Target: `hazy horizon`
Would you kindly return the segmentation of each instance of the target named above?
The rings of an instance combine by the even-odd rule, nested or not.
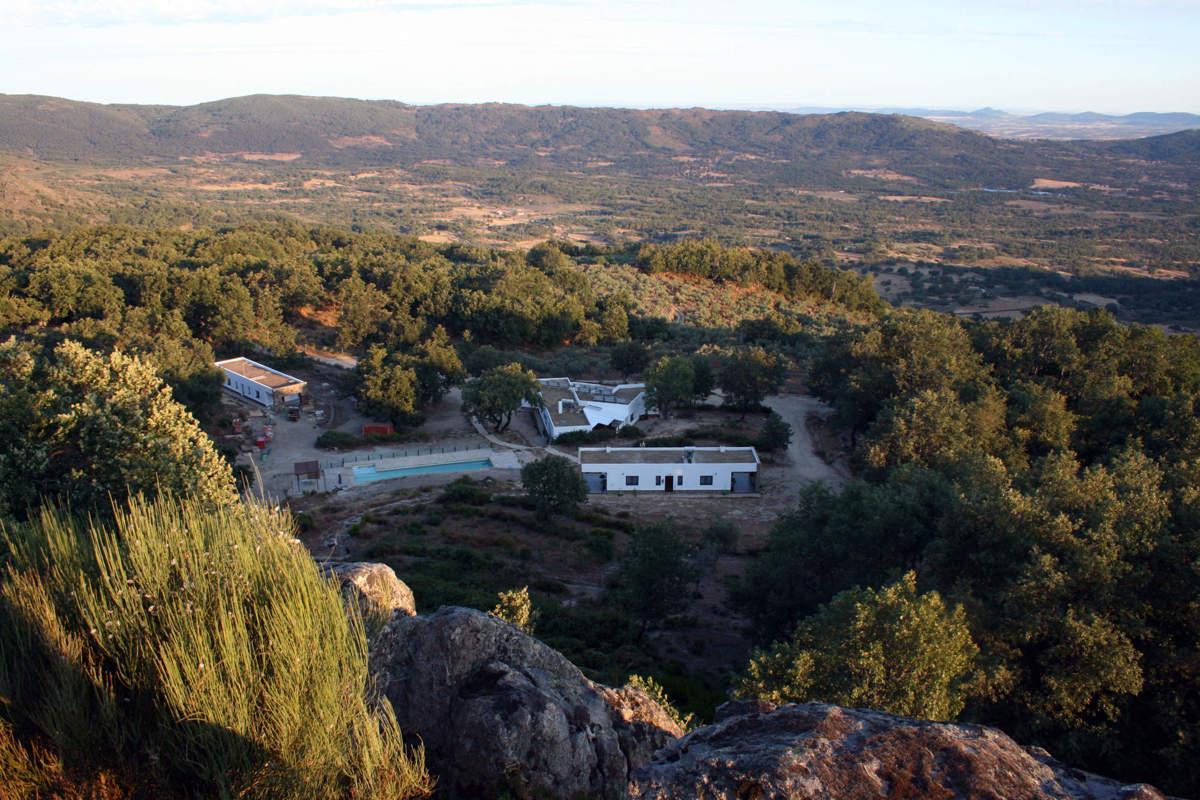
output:
[[[1189,114],[1200,116],[1200,112],[1165,109],[1140,108],[1133,111],[1105,112],[1090,108],[1067,109],[1057,108],[1002,108],[987,104],[969,107],[947,107],[930,104],[903,106],[864,104],[842,104],[814,105],[801,102],[747,103],[640,104],[556,102],[526,103],[518,101],[496,100],[465,101],[454,100],[419,102],[393,97],[367,97],[348,95],[311,94],[296,92],[258,92],[201,99],[194,102],[176,103],[149,101],[104,100],[14,90],[0,93],[9,96],[43,96],[79,102],[118,106],[130,105],[184,107],[255,96],[328,98],[372,102],[392,102],[418,107],[422,106],[491,104],[554,107],[642,110],[678,110],[697,109],[720,111],[778,112],[800,114],[817,114],[851,112],[898,114],[921,112],[931,113],[970,114],[986,111],[1000,112],[1020,117],[1041,114],[1081,114],[1092,113],[1110,116],[1126,116],[1134,114]]]
[[[396,100],[412,104],[496,102],[638,108],[913,108],[969,111],[989,106],[1024,114],[1037,111],[1125,114],[1145,111],[1200,113],[1200,61],[1191,56],[1200,26],[1200,4],[1183,0],[1097,0],[1083,5],[1065,0],[1036,3],[1000,0],[963,7],[943,0],[923,0],[900,7],[878,0],[830,4],[755,0],[733,6],[711,0],[683,3],[648,0],[300,0],[251,4],[235,0],[60,0],[49,2],[18,1],[5,8],[10,45],[0,55],[0,91],[12,94],[42,94],[96,102],[185,105],[250,94],[295,94]]]

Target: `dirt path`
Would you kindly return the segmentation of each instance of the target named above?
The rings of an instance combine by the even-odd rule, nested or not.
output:
[[[806,483],[814,481],[823,481],[833,488],[840,487],[850,477],[842,471],[826,462],[816,454],[807,422],[808,414],[815,413],[823,416],[833,413],[833,408],[809,395],[784,394],[767,398],[763,403],[780,415],[792,428],[792,438],[788,448],[789,466],[797,488]]]

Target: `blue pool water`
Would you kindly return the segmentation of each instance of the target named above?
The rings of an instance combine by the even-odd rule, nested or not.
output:
[[[356,483],[362,483],[414,475],[448,473],[471,471],[492,468],[492,462],[487,458],[483,459],[424,466],[378,470],[374,465],[356,466],[353,471]]]

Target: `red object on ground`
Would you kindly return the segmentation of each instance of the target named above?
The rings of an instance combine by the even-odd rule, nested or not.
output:
[[[260,449],[265,449],[267,442],[266,437],[261,436],[256,439],[256,446]]]
[[[364,423],[362,427],[362,437],[373,435],[389,435],[394,433],[394,425],[389,422],[372,422],[368,423]]]

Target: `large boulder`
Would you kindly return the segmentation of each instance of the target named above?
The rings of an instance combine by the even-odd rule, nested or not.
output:
[[[392,568],[384,564],[365,562],[327,562],[324,566],[328,573],[340,582],[344,594],[349,598],[357,601],[365,616],[369,618],[387,618],[397,612],[406,616],[416,615],[415,599],[412,590],[397,577]]]
[[[561,654],[512,625],[487,614],[466,608],[446,607],[429,616],[394,617],[375,638],[370,661],[380,689],[391,702],[404,734],[420,736],[429,765],[445,797],[497,797],[506,792],[514,798],[624,797],[631,772],[647,763],[653,753],[683,733],[646,694],[631,689],[611,690],[591,682]]]
[[[715,723],[696,730],[657,753],[652,762],[634,773],[629,795],[638,800],[678,798],[748,800],[787,798],[794,800],[873,800],[887,798],[998,798],[1017,800],[1075,798],[1093,800],[1162,800],[1163,794],[1143,784],[1127,786],[1067,767],[1040,750],[1023,748],[1002,732],[981,726],[916,721],[880,712],[817,704],[775,706],[761,701],[728,703],[718,709]]]

